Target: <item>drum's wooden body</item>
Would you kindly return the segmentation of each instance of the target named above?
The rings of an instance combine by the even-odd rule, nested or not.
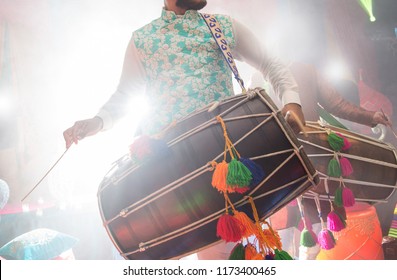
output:
[[[225,143],[222,129],[215,117],[219,114],[225,122],[229,136],[242,157],[250,158],[263,167],[266,173],[266,178],[248,193],[254,199],[260,218],[267,217],[319,182],[317,173],[308,159],[296,137],[276,107],[263,90],[254,96],[240,95],[224,100],[212,111],[204,108],[180,121],[163,135],[171,152],[167,157],[155,157],[140,165],[134,164],[127,156],[119,160],[118,164],[111,169],[99,186],[98,197],[99,208],[106,230],[123,257],[127,259],[166,259],[179,258],[211,245],[220,240],[216,235],[217,220],[224,212],[225,203],[223,195],[211,186],[213,170],[209,162],[215,160],[219,163],[223,158]],[[252,210],[244,195],[230,193],[230,198],[239,211],[243,211],[252,217]]]
[[[312,163],[319,173],[321,181],[313,190],[320,195],[321,198],[328,199],[324,185],[325,180],[328,180],[329,192],[332,197],[340,183],[339,178],[327,177],[327,169],[329,161],[333,158],[334,154],[327,140],[327,130],[338,133],[346,137],[352,146],[346,151],[341,151],[340,154],[349,160],[353,168],[353,174],[343,177],[344,184],[352,190],[357,200],[372,203],[379,203],[387,201],[396,190],[397,180],[397,164],[396,151],[394,147],[378,140],[343,129],[330,126],[323,126],[314,122],[306,122],[306,128],[307,136],[299,135],[299,139]]]

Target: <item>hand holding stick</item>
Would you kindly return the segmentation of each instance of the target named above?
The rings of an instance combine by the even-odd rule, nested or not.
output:
[[[388,125],[388,126],[392,132],[395,138],[396,137],[397,139],[397,134],[393,128],[391,124]],[[384,112],[382,108],[379,110],[381,110],[381,114],[382,113],[384,118],[390,123],[390,121],[386,114]]]

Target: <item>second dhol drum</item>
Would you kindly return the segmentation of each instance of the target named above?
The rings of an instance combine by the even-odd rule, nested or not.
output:
[[[328,181],[329,193],[332,197],[341,182],[341,181],[352,190],[357,200],[372,203],[379,203],[387,201],[396,190],[397,180],[397,157],[396,150],[393,146],[373,138],[359,134],[343,129],[327,125],[322,125],[317,122],[307,122],[305,129],[307,136],[302,134],[298,137],[311,161],[319,173],[321,181],[313,191],[320,194],[320,198],[327,199],[328,197],[325,187],[324,182]],[[352,171],[350,175],[346,176],[336,177],[329,176],[328,171],[328,166],[331,159],[336,158],[339,160],[344,157],[349,161],[352,167]],[[336,133],[344,137],[350,143],[350,147],[346,150],[335,152],[331,147],[327,139],[329,133]]]

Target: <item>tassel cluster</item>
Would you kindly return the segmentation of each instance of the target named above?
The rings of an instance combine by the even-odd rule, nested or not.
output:
[[[282,259],[292,259],[288,254],[281,249],[281,241],[279,235],[266,223],[268,227],[263,229],[264,224],[260,221],[252,198],[249,197],[255,220],[254,222],[246,213],[236,210],[228,195],[230,193],[244,193],[261,183],[265,177],[265,173],[263,168],[250,159],[241,157],[228,136],[225,123],[219,115],[216,120],[222,125],[225,141],[224,159],[219,163],[215,162],[211,163],[214,168],[211,185],[224,195],[225,201],[225,213],[221,215],[217,223],[217,236],[226,242],[237,242],[228,259],[237,260],[251,259],[256,260],[273,259],[277,258]],[[244,247],[243,240],[248,240],[249,237],[256,237],[257,246],[248,242]],[[229,163],[227,159],[228,154],[230,158]]]
[[[328,132],[328,142],[331,148],[335,151],[334,156],[328,163],[328,176],[340,179],[340,185],[335,191],[333,204],[330,200],[332,210],[327,217],[327,231],[322,231],[322,240],[333,240],[325,237],[329,235],[328,231],[333,232],[338,232],[346,227],[346,212],[345,207],[352,207],[355,203],[355,198],[353,193],[350,189],[346,187],[342,178],[350,176],[353,172],[353,168],[349,159],[341,155],[339,152],[347,150],[351,148],[351,144],[346,137],[339,133]],[[329,197],[328,190],[327,193]]]

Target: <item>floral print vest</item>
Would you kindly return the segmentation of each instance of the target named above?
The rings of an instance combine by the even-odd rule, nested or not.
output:
[[[205,22],[197,11],[189,10],[182,17],[172,12],[163,9],[161,17],[134,32],[133,39],[147,75],[147,92],[152,110],[143,125],[144,133],[156,133],[164,127],[186,115],[209,104],[214,101],[233,95],[233,85],[231,71],[210,32]],[[219,22],[231,48],[235,45],[230,17],[219,15],[215,15]]]

